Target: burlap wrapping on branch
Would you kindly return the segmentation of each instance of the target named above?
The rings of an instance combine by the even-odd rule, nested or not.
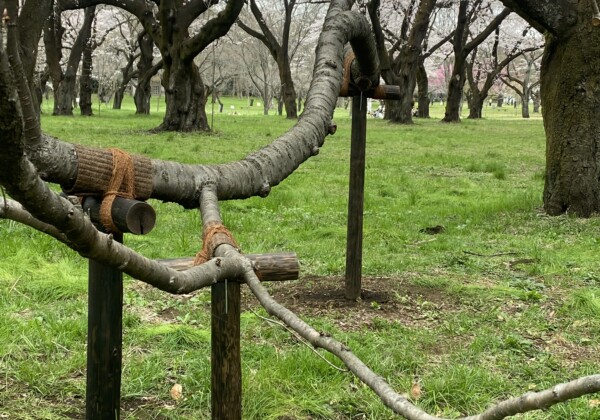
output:
[[[228,244],[239,250],[239,246],[227,228],[222,224],[218,223],[214,223],[208,225],[203,233],[203,246],[200,252],[199,251],[194,260],[194,265],[200,265],[212,258],[216,247],[223,244]]]
[[[145,157],[129,154],[119,149],[97,149],[76,145],[75,147],[78,159],[78,171],[75,183],[67,192],[76,195],[104,195],[100,211],[100,221],[108,231],[113,232],[119,231],[112,221],[111,210],[115,197],[134,198],[140,200],[144,200],[150,197],[152,192],[152,167],[151,160]]]

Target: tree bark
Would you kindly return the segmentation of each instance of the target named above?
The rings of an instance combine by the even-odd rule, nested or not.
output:
[[[162,82],[165,91],[167,107],[163,123],[158,128],[158,130],[169,131],[179,131],[186,132],[199,130],[206,131],[210,131],[205,108],[208,98],[206,94],[205,87],[200,75],[198,67],[192,62],[187,62],[174,57],[171,66],[164,71]]]
[[[138,83],[134,95],[134,100],[136,107],[136,114],[148,115],[150,112],[151,87],[150,83],[151,79],[158,71],[162,66],[162,60],[155,66],[152,65],[153,57],[154,42],[148,34],[145,34],[137,39],[138,40],[140,51],[140,57],[137,65]]]
[[[416,77],[417,77],[418,99],[417,118],[430,118],[430,101],[428,89],[428,77],[425,66],[423,60],[420,60],[417,68],[417,72]]]
[[[485,97],[479,94],[479,92],[471,91],[469,102],[469,114],[468,119],[482,119],[482,112],[485,100],[487,96],[487,92]]]
[[[544,192],[544,208],[551,216],[568,212],[579,216],[588,217],[600,210],[600,154],[600,74],[597,70],[600,66],[600,31],[589,23],[589,16],[582,16],[577,27],[570,36],[554,37],[547,39],[541,74],[541,96],[544,113],[544,125],[546,133],[546,178]]]
[[[44,29],[44,39],[46,48],[47,60],[50,67],[54,90],[54,106],[53,115],[73,115],[73,105],[75,97],[77,72],[85,45],[85,40],[89,39],[93,20],[93,15],[85,14],[84,21],[79,33],[71,50],[65,71],[63,73],[60,62],[62,55],[62,37],[64,30],[61,24],[60,15],[60,10],[55,10]]]
[[[92,103],[92,54],[94,49],[92,44],[91,33],[91,23],[88,31],[82,35],[84,36],[82,41],[84,45],[82,56],[82,68],[80,80],[79,104],[81,115],[86,116],[93,116]],[[85,9],[85,20],[89,18],[93,21],[95,14],[95,6],[92,6]],[[84,24],[84,28],[86,28],[85,23]]]

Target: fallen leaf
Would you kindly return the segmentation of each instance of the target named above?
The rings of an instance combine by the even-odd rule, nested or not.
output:
[[[182,394],[182,385],[177,383],[178,384],[173,385],[173,386],[170,391],[170,395],[172,399],[177,401],[181,399],[183,395]]]
[[[412,386],[410,391],[410,395],[413,400],[418,400],[420,397],[422,392],[419,383],[414,382]]]
[[[600,407],[600,400],[596,399],[593,399],[588,401],[588,406],[591,408],[595,408]]]

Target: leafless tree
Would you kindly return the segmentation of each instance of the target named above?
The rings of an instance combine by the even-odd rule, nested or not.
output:
[[[507,66],[505,72],[501,76],[501,81],[518,94],[521,99],[522,109],[522,118],[530,118],[529,109],[529,102],[532,97],[532,91],[538,87],[540,83],[539,72],[539,61],[542,55],[542,51],[538,50],[523,54],[520,58],[520,60],[516,60]]]

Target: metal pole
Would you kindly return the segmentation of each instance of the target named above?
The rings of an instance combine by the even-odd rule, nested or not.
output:
[[[350,163],[349,195],[348,210],[347,241],[345,287],[345,294],[347,299],[357,300],[361,294],[362,256],[363,222],[365,164],[366,134],[367,96],[361,95],[353,97],[352,102],[351,152]]]
[[[123,296],[123,275],[121,271],[90,259],[89,264],[88,331],[87,352],[86,420],[120,419],[120,395],[122,352],[122,318]],[[122,234],[114,234],[114,240],[122,243]]]
[[[242,384],[240,342],[240,283],[233,281],[228,281],[215,284],[211,287],[211,403],[213,420],[242,420]]]

